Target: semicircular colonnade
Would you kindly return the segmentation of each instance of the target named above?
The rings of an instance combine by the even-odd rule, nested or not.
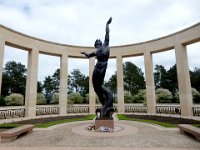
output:
[[[117,108],[119,113],[124,113],[124,95],[123,72],[123,58],[131,56],[144,56],[144,63],[146,82],[147,110],[147,114],[155,114],[156,112],[155,87],[154,83],[153,66],[152,54],[173,49],[175,49],[176,63],[177,68],[178,84],[180,101],[181,115],[184,116],[192,116],[192,96],[190,79],[188,63],[187,50],[186,46],[200,41],[200,22],[190,27],[175,33],[156,39],[144,42],[133,44],[117,46],[110,47],[111,54],[110,55],[111,58],[116,58],[117,74]],[[85,50],[93,52],[94,48],[93,47],[89,47],[69,45],[51,42],[40,39],[26,35],[6,27],[0,24],[0,88],[1,90],[2,81],[3,63],[5,46],[9,46],[22,49],[28,51],[28,67],[26,87],[25,100],[25,117],[32,117],[36,116],[36,106],[37,88],[38,66],[38,62],[39,54],[46,54],[60,57],[60,79],[59,102],[59,115],[67,115],[67,110],[66,112],[67,104],[66,100],[67,98],[67,94],[66,90],[68,85],[67,86],[68,68],[68,57],[79,58],[85,58],[79,53]],[[91,78],[89,80],[89,112],[93,114],[95,111],[95,94],[92,85]],[[89,77],[93,76],[92,73],[95,63],[95,58],[89,58]]]

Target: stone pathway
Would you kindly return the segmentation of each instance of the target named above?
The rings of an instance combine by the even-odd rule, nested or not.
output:
[[[43,149],[56,150],[60,150],[64,149],[66,150],[70,149],[77,150],[95,150],[99,149],[103,147],[104,150],[117,150],[115,149],[124,150],[134,149],[141,150],[152,150],[150,149],[159,150],[171,150],[180,149],[184,150],[189,149],[200,149],[200,142],[191,137],[181,134],[178,128],[165,128],[149,124],[131,121],[118,121],[116,117],[115,122],[115,131],[112,133],[106,133],[91,131],[86,130],[88,124],[93,121],[87,121],[71,123],[57,125],[44,129],[34,129],[33,132],[21,137],[14,141],[9,143],[0,143],[0,150],[10,150],[14,148],[16,150],[20,149],[25,150],[38,150]]]

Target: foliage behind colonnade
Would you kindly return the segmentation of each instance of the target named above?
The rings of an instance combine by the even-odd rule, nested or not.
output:
[[[165,69],[163,65],[155,65],[154,72],[154,76],[156,92],[157,100],[158,103],[175,103],[179,102],[178,93],[178,86],[176,69],[176,65],[173,65],[169,70]],[[145,85],[145,79],[144,74],[141,69],[131,62],[125,62],[123,65],[124,77],[125,103],[145,103],[146,96]],[[25,96],[25,92],[27,72],[25,65],[18,63],[14,61],[6,62],[3,72],[2,86],[1,93],[0,105],[5,105],[4,98],[12,93],[19,93]],[[89,101],[88,97],[89,89],[89,77],[82,74],[79,69],[74,69],[68,76],[68,88],[66,91],[69,97],[73,97],[75,101],[71,101],[68,103],[88,103]],[[60,78],[60,69],[56,69],[53,75],[48,75],[42,83],[38,81],[38,85],[37,92],[44,94],[45,98],[47,104],[52,103],[52,99],[53,95],[59,92]],[[200,69],[196,68],[192,71],[190,70],[191,85],[193,88],[192,92],[193,96],[194,103],[200,103]],[[117,94],[117,76],[116,71],[107,82],[106,80],[104,85],[109,88],[113,91],[115,99]],[[73,95],[77,92],[78,94]]]

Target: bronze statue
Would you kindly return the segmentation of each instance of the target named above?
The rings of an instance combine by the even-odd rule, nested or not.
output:
[[[91,57],[96,57],[97,61],[97,62],[94,69],[92,79],[94,90],[96,93],[103,107],[101,110],[101,118],[112,118],[112,114],[114,110],[113,107],[113,97],[112,92],[103,86],[104,79],[107,67],[107,63],[109,58],[110,53],[109,44],[109,31],[110,33],[109,25],[112,21],[112,17],[110,17],[106,24],[106,31],[104,43],[102,45],[102,41],[99,39],[96,40],[94,44],[94,46],[96,49],[97,50],[91,53],[81,52],[82,55],[83,53],[86,57],[90,58]],[[98,109],[97,111],[99,111]]]

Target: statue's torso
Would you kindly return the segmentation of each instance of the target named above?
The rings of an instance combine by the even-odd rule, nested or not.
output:
[[[105,46],[107,47],[101,46],[98,50],[97,48],[96,54],[96,58],[98,61],[99,62],[105,62],[106,61],[107,63],[109,56],[109,51],[110,51],[109,47]]]

